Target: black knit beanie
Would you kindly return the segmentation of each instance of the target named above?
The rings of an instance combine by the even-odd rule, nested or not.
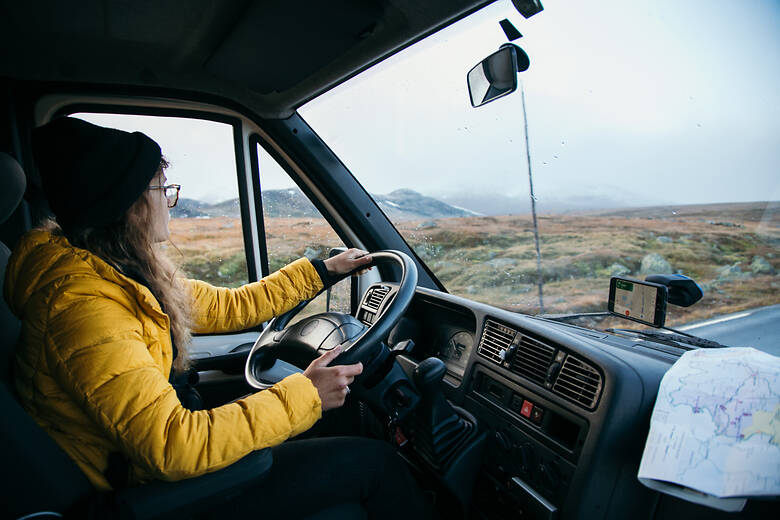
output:
[[[130,207],[143,193],[159,168],[162,151],[156,142],[141,132],[131,133],[115,129],[102,127],[72,117],[61,117],[33,130],[32,135],[33,154],[50,207],[60,225],[64,228],[75,226],[102,227],[119,221]]]

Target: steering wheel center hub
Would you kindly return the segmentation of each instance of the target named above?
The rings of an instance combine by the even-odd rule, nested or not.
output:
[[[290,317],[283,315],[273,319],[257,340],[250,353],[245,368],[246,381],[253,387],[263,389],[275,384],[262,374],[275,365],[276,360],[281,360],[303,369],[317,357],[339,345],[343,345],[344,351],[330,364],[334,365],[364,363],[364,372],[361,377],[369,380],[378,367],[383,356],[377,355],[387,348],[384,343],[389,333],[404,314],[414,295],[417,282],[417,268],[409,256],[401,252],[388,250],[372,253],[372,264],[393,261],[401,268],[401,279],[397,292],[380,317],[367,326],[349,314],[326,312],[302,320],[280,331],[281,324],[289,322]],[[303,307],[299,306],[294,309],[298,312]]]

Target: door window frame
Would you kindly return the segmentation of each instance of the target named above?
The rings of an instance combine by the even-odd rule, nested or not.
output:
[[[56,117],[82,112],[190,118],[217,122],[232,125],[242,229],[249,282],[256,281],[269,274],[269,264],[260,179],[259,157],[256,147],[261,146],[272,157],[317,209],[345,245],[366,249],[365,245],[335,206],[302,168],[259,123],[245,115],[224,107],[200,102],[146,96],[130,97],[126,95],[96,94],[57,94],[43,94],[34,104],[34,126],[39,126]]]
[[[192,103],[179,103],[174,101],[95,96],[75,96],[58,95],[42,97],[36,104],[34,125],[38,126],[56,117],[69,115],[81,112],[193,119],[228,124],[232,128],[233,146],[235,157],[235,179],[237,183],[243,242],[247,268],[247,278],[249,282],[257,281],[261,277],[263,261],[260,251],[265,248],[265,233],[261,219],[262,213],[258,211],[258,204],[250,204],[251,199],[257,200],[254,184],[247,176],[248,159],[252,156],[246,148],[246,119],[235,113],[214,107]]]
[[[364,248],[362,243],[329,201],[327,201],[289,156],[283,152],[267,138],[256,132],[249,136],[249,148],[252,153],[251,161],[253,182],[255,183],[254,192],[258,194],[256,203],[258,214],[258,218],[265,230],[264,215],[262,205],[262,191],[258,147],[262,148],[288,176],[293,183],[300,188],[305,197],[310,201],[343,243],[349,248],[349,244],[357,244],[352,247]],[[261,252],[262,264],[264,276],[268,274],[270,262],[267,250],[267,241],[263,239],[263,246]]]

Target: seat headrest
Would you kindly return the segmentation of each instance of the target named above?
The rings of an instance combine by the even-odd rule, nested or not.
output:
[[[17,207],[22,199],[26,188],[26,178],[23,169],[15,159],[6,153],[0,152],[0,224],[4,223],[11,215]]]

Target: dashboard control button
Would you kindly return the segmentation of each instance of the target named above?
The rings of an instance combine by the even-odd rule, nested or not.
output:
[[[521,412],[524,400],[522,396],[517,395],[513,395],[510,405],[510,409],[515,412],[519,414]]]
[[[534,407],[534,405],[531,401],[525,400],[523,403],[520,413],[523,417],[530,418]]]
[[[523,473],[529,473],[533,465],[533,448],[529,443],[524,443],[516,448],[515,456],[520,468]]]
[[[540,407],[538,405],[533,408],[530,419],[537,424],[541,424],[544,414],[544,409]]]

